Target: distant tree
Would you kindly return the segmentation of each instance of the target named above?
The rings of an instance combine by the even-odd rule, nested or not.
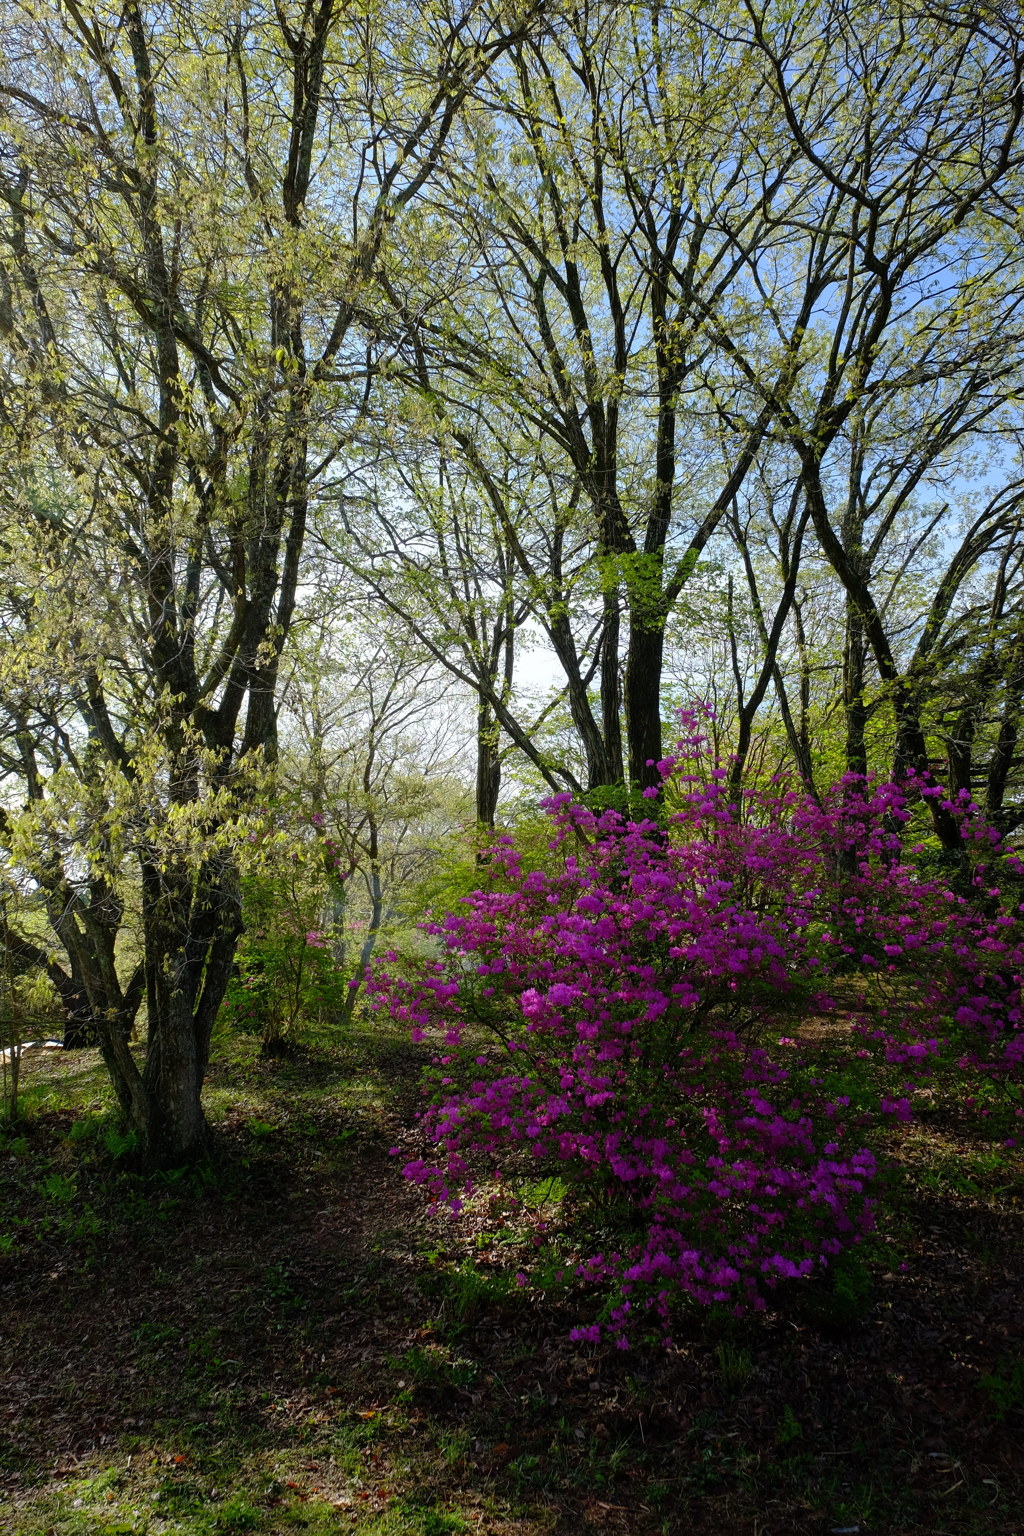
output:
[[[547,787],[580,789],[580,755],[585,757],[588,782],[594,777],[593,745],[598,735],[587,690],[598,666],[594,650],[599,621],[582,637],[573,621],[581,589],[592,600],[595,595],[586,536],[578,529],[577,498],[551,471],[541,446],[523,441],[477,440],[462,422],[449,420],[424,362],[414,388],[398,395],[381,452],[364,495],[347,502],[328,536],[332,551],[450,676],[476,695],[476,815],[481,827],[494,827],[504,761],[509,751],[521,752]],[[564,692],[584,753],[552,753],[542,741],[542,727],[559,701],[537,704],[527,689],[517,690],[517,663],[539,635],[551,645],[566,675]]]
[[[411,644],[394,618],[383,622],[353,606],[350,625],[336,625],[328,602],[297,638],[290,681],[283,700],[279,803],[290,806],[293,823],[303,827],[305,843],[316,851],[322,904],[318,920],[348,985],[340,1018],[350,1018],[369,962],[383,933],[394,928],[410,889],[437,858],[441,848],[473,826],[472,798],[465,785],[468,748],[465,698],[453,699],[453,683],[430,654]]]

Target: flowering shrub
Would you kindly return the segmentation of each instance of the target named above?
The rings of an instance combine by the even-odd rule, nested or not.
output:
[[[1020,1061],[1021,909],[1007,910],[984,864],[959,894],[921,876],[903,836],[911,814],[903,791],[849,778],[819,804],[780,785],[746,788],[734,804],[722,768],[700,769],[699,721],[689,715],[690,736],[661,767],[666,808],[660,821],[627,821],[614,811],[597,814],[560,795],[545,803],[554,828],[549,869],[526,871],[510,837],[494,844],[487,883],[442,920],[425,925],[439,940],[440,957],[403,968],[392,953],[370,982],[374,1001],[438,1044],[433,1100],[423,1119],[434,1155],[407,1164],[406,1173],[456,1210],[479,1168],[530,1175],[556,1167],[562,1178],[629,1213],[634,1235],[619,1251],[594,1253],[580,1272],[614,1285],[606,1325],[622,1345],[644,1317],[665,1328],[674,1296],[759,1308],[780,1278],[810,1275],[872,1229],[875,1158],[864,1142],[872,1116],[826,1085],[794,1048],[794,1020],[839,1013],[852,1024],[851,1057],[877,1060],[886,1092],[874,1109],[905,1116],[913,1087],[952,1049],[961,1066],[1015,1080]],[[981,835],[988,865],[1005,856],[964,804],[965,840]]]

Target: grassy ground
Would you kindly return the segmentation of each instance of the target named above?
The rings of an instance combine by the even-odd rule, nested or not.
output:
[[[893,1135],[885,1223],[868,1265],[853,1266],[838,1297],[790,1291],[772,1314],[738,1323],[692,1315],[671,1354],[572,1345],[567,1334],[590,1304],[557,1284],[518,1286],[528,1233],[498,1209],[457,1224],[430,1214],[387,1153],[409,1126],[421,1061],[413,1047],[375,1025],[286,1061],[263,1061],[246,1039],[223,1042],[207,1096],[220,1144],[215,1174],[144,1179],[122,1165],[101,1071],[92,1053],[39,1055],[26,1066],[28,1116],[0,1144],[0,1433],[1,1527],[15,1536],[358,1532],[362,1536],[600,1532],[780,1536],[848,1530],[943,1536],[1020,1536],[1024,1531],[1024,1336],[1021,1289],[1023,1161],[937,1103],[925,1124]]]

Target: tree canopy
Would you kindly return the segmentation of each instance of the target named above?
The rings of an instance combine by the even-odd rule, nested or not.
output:
[[[1023,689],[1021,404],[1024,362],[1024,36],[1016,7],[840,4],[490,3],[293,3],[231,11],[198,3],[33,6],[1,0],[7,54],[0,83],[0,527],[5,569],[0,597],[0,827],[17,914],[7,925],[10,952],[47,970],[83,1029],[95,1032],[124,1110],[155,1161],[193,1156],[205,1143],[201,1085],[243,922],[242,887],[301,741],[316,815],[328,790],[330,694],[310,679],[331,652],[308,637],[350,619],[374,762],[329,791],[348,807],[334,831],[365,878],[371,933],[385,913],[381,766],[406,760],[379,737],[443,696],[462,701],[479,826],[492,829],[519,790],[566,787],[598,805],[660,791],[666,725],[687,696],[711,698],[738,777],[751,760],[791,767],[812,799],[839,773],[876,773],[974,795],[1004,835],[1024,821],[1019,740]],[[412,786],[460,750],[433,744],[391,805],[434,817]],[[928,798],[934,836],[955,857],[962,832],[940,797]],[[148,1046],[141,1066],[129,1038],[144,1014]],[[530,682],[538,654],[558,681]]]

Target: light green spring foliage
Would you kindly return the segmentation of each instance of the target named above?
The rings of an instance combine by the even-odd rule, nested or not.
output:
[[[413,29],[399,7],[372,4],[232,14],[203,4],[60,7],[4,2],[5,81],[0,100],[5,215],[2,427],[7,474],[0,498],[0,538],[9,561],[0,608],[7,638],[0,687],[4,713],[5,847],[18,871],[47,890],[52,919],[87,911],[110,932],[138,912],[138,897],[159,905],[162,943],[186,945],[209,892],[248,868],[274,757],[281,656],[301,591],[303,542],[310,504],[328,482],[362,418],[368,340],[361,312],[390,231],[431,170],[462,100],[521,24],[517,15],[425,4]],[[74,931],[91,943],[85,916]]]
[[[454,670],[479,641],[479,604],[521,631],[526,611],[562,657],[559,621],[565,614],[585,672],[597,638],[601,597],[613,596],[634,631],[668,624],[684,673],[736,713],[774,647],[795,718],[825,779],[843,755],[842,653],[866,606],[881,616],[852,695],[866,694],[868,757],[883,770],[892,765],[894,676],[906,675],[939,742],[945,730],[932,685],[967,651],[972,679],[990,679],[969,631],[1012,541],[1021,391],[1021,170],[1016,154],[1019,32],[1010,13],[911,15],[903,7],[718,5],[699,11],[643,5],[564,9],[541,46],[510,55],[460,124],[436,187],[391,252],[388,280],[425,322],[415,360],[396,383],[390,428],[397,492],[375,487],[356,540],[362,570],[383,561],[413,622],[434,619],[433,639]],[[800,572],[793,606],[769,643],[788,569]],[[712,591],[694,579],[712,549],[721,578]],[[713,624],[730,573],[738,587],[730,613]],[[808,475],[818,496],[813,517],[800,523]],[[921,627],[933,608],[942,643]],[[979,534],[959,543],[980,512]],[[535,729],[524,699],[517,718]]]
[[[2,216],[0,594],[0,790],[13,883],[48,889],[53,911],[79,898],[113,925],[140,930],[144,867],[175,912],[223,877],[270,881],[280,850],[266,827],[267,807],[299,760],[362,887],[366,919],[376,933],[405,883],[423,904],[461,886],[477,856],[460,852],[433,896],[419,888],[432,849],[464,821],[454,767],[422,750],[316,755],[323,699],[302,690],[293,626],[313,623],[322,571],[339,559],[377,599],[369,619],[393,675],[358,721],[361,746],[410,734],[378,698],[435,707],[436,665],[485,698],[480,739],[530,762],[517,782],[584,784],[621,713],[632,724],[638,637],[664,631],[671,654],[659,686],[666,715],[695,691],[715,694],[724,740],[764,681],[759,750],[766,771],[802,744],[823,779],[841,769],[854,707],[871,764],[889,768],[899,683],[908,681],[935,747],[956,729],[989,745],[1020,700],[1017,450],[1024,362],[1017,19],[1011,11],[923,13],[866,4],[547,6],[401,6],[394,0],[236,12],[201,3],[79,7],[0,0],[6,59],[0,102]],[[572,701],[520,686],[521,664],[539,635],[578,684]],[[286,689],[294,721],[312,700],[299,757],[275,713]],[[328,629],[356,599],[345,595],[315,622]]]

